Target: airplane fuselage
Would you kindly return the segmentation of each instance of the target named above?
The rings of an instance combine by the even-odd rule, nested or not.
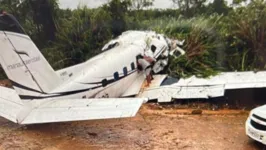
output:
[[[82,69],[77,72],[66,71],[60,73],[69,76],[68,80],[66,80],[63,84],[53,91],[47,96],[47,94],[43,95],[44,97],[51,98],[66,98],[64,97],[73,98],[110,98],[121,97],[125,91],[127,91],[130,86],[139,76],[143,76],[143,72],[137,72],[137,56],[144,53],[144,49],[141,49],[138,45],[130,45],[120,46],[106,51],[94,57],[82,64]]]

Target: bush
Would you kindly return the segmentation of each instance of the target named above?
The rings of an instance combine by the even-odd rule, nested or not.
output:
[[[241,7],[230,13],[224,20],[223,24],[226,28],[225,35],[224,35],[226,39],[228,48],[227,52],[227,57],[228,59],[227,64],[227,68],[230,70],[244,71],[253,70],[264,70],[266,66],[266,7],[266,3],[261,1],[253,1],[246,7]]]

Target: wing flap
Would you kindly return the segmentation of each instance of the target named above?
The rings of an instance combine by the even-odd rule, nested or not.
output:
[[[131,117],[135,116],[142,104],[147,99],[139,98],[121,98],[117,99],[82,99],[60,100],[49,100],[41,105],[33,108],[31,111],[24,119],[19,121],[20,124],[34,124],[47,123],[58,122],[79,121],[90,120],[103,119],[118,118]]]

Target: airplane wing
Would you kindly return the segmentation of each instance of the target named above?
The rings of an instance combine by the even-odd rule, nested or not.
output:
[[[30,107],[26,107],[21,111],[19,116],[17,116],[19,124],[30,124],[51,123],[58,122],[79,121],[88,120],[103,119],[118,118],[131,117],[135,116],[137,112],[143,103],[147,99],[139,98],[107,98],[105,99],[79,99],[57,100],[48,100],[40,105],[33,102]]]
[[[0,86],[0,116],[1,116],[15,123],[22,124],[32,124],[51,123],[58,122],[79,121],[88,120],[103,119],[120,118],[131,117],[135,116],[137,112],[140,108],[143,103],[148,101],[146,98],[116,98],[94,99],[53,99],[25,101],[21,100],[15,90],[3,87]]]
[[[186,79],[180,79],[176,81],[171,81],[166,84],[160,79],[165,79],[165,77],[160,75],[154,76],[155,79],[149,87],[144,89],[139,95],[139,97],[145,97],[151,100],[158,100],[158,102],[170,102],[174,99],[194,99],[201,98],[205,99],[219,97],[223,97],[226,90],[243,89],[252,88],[266,88],[266,71],[262,71],[260,72],[223,72],[218,75],[209,77],[205,79],[201,78],[198,78],[194,76]],[[163,80],[166,81],[168,80]]]

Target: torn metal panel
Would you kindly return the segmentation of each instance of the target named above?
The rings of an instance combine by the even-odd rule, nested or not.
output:
[[[173,98],[174,99],[188,99],[201,98],[208,99],[206,98],[220,97],[224,95],[224,86],[222,85],[215,85],[213,86],[188,86],[165,86],[154,88],[149,88],[145,89],[143,93],[142,92],[141,97],[147,97],[152,100],[157,99],[158,99],[158,102],[171,102]]]
[[[158,81],[155,81],[157,84],[153,84],[149,87],[144,89],[140,96],[141,97],[147,97],[152,100],[156,99],[160,102],[169,102],[173,99],[186,99],[205,98],[203,99],[211,98],[220,97],[224,96],[225,90],[239,89],[252,88],[266,88],[266,72],[260,72],[256,73],[252,72],[228,72],[226,73],[222,73],[216,76],[212,76],[206,79],[198,78],[194,76],[190,78],[185,79],[181,79],[175,83],[169,83],[168,85],[164,84],[160,86],[158,86]]]
[[[252,88],[259,88],[266,87],[266,72],[256,72],[258,73],[250,72],[228,72],[226,73],[222,73],[218,75],[209,77],[210,78],[205,79],[197,78],[194,76],[190,78],[186,79],[182,79],[178,82],[173,85],[177,86],[205,86],[222,85],[222,83],[225,87],[225,89],[233,89]]]

